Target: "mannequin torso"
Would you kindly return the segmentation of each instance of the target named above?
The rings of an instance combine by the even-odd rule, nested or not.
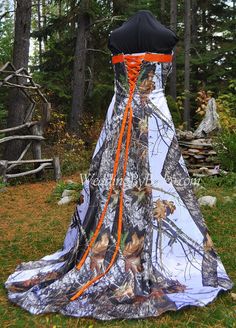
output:
[[[175,33],[171,30],[167,28],[159,22],[151,12],[147,10],[140,10],[126,21],[122,26],[118,28],[111,32],[108,43],[108,46],[114,56],[115,55],[121,53],[127,54],[132,53],[152,52],[157,53],[171,53],[175,45],[179,39]]]

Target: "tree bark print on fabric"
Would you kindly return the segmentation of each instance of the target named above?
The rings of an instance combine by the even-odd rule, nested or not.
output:
[[[142,59],[131,98],[131,89],[127,62],[121,61],[113,64],[115,77],[115,91],[107,112],[106,118],[94,151],[88,173],[61,249],[36,261],[21,263],[9,277],[5,283],[10,301],[35,314],[55,312],[77,317],[92,317],[103,320],[109,320],[121,318],[142,318],[156,316],[170,310],[175,311],[188,305],[203,306],[215,299],[219,291],[231,289],[232,284],[215,250],[209,233],[192,188],[189,177],[178,143],[173,122],[164,93],[166,80],[171,70],[171,62],[161,62]],[[131,100],[131,109],[127,115],[119,161],[113,187],[110,189],[122,125],[125,111]],[[131,134],[127,157],[126,143],[129,131],[129,122],[131,122]],[[119,235],[119,218],[121,205],[123,205],[121,234]],[[105,207],[106,212],[99,230],[96,230],[99,225]],[[124,162],[127,166],[124,180],[122,180]],[[84,290],[80,296],[74,297],[80,290]],[[94,279],[98,279],[88,286],[87,283]],[[121,204],[121,190],[123,190],[123,199]],[[115,253],[114,263],[109,267]],[[146,54],[132,54],[137,57]],[[107,198],[109,202],[106,208]]]

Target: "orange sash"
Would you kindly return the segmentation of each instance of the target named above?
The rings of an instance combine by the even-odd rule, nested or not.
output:
[[[143,53],[145,54],[137,55],[128,55],[122,54],[116,55],[112,57],[112,63],[115,64],[122,62],[129,58],[138,58],[136,57],[143,59],[144,61],[157,62],[171,62],[173,57],[173,55],[171,54],[147,53]]]

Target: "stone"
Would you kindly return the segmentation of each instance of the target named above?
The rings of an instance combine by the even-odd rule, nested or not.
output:
[[[192,140],[193,138],[193,132],[191,131],[183,131],[179,129],[176,129],[176,133],[178,138],[188,140]]]
[[[209,150],[208,153],[210,155],[217,155],[216,151],[212,150]]]
[[[199,184],[196,183],[192,185],[194,186],[193,187],[195,191],[206,190],[206,188],[202,186],[198,183]]]
[[[188,152],[191,153],[198,154],[200,151],[197,149],[193,149],[192,148],[188,149]]]
[[[225,196],[223,197],[224,201],[225,202],[233,202],[233,199],[229,196]]]
[[[73,190],[65,189],[63,192],[61,197],[63,198],[64,197],[73,195],[76,191],[77,190]]]
[[[58,203],[58,205],[62,205],[70,203],[72,200],[73,202],[73,197],[71,196],[66,196],[62,198],[61,198]]]
[[[221,128],[221,126],[219,120],[219,115],[216,110],[217,108],[215,99],[212,97],[208,100],[204,118],[203,119],[196,130],[195,130],[193,134],[194,138],[201,138],[207,136],[208,136],[213,133],[218,133]]]
[[[236,293],[230,293],[231,297],[235,302],[236,300]]]
[[[194,158],[199,159],[205,159],[205,156],[203,155],[193,155]]]
[[[209,196],[210,195],[206,196],[203,196],[199,198],[198,199],[199,205],[202,206],[208,206],[212,207],[216,205],[217,198],[213,196]]]
[[[198,173],[204,173],[209,174],[209,169],[208,168],[203,166],[204,167],[200,167],[198,171],[200,172]]]
[[[69,179],[65,182],[68,184],[73,184],[75,183],[71,180]]]

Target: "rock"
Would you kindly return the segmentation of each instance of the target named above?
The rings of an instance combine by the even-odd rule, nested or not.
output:
[[[207,136],[216,132],[217,133],[221,128],[221,126],[219,120],[219,116],[217,112],[216,102],[214,98],[212,97],[208,100],[207,104],[204,118],[203,119],[200,123],[196,130],[194,131],[193,136],[196,138],[201,138]]]
[[[200,172],[198,173],[204,173],[209,174],[209,169],[206,167],[200,167],[198,171]]]
[[[233,199],[229,196],[225,196],[223,197],[224,201],[225,202],[233,202]]]
[[[59,202],[58,201],[58,205],[62,205],[70,203],[72,200],[73,202],[73,197],[71,196],[66,196],[62,198],[61,198]]]
[[[200,160],[201,159],[205,159],[205,156],[203,155],[193,155],[193,157]]]
[[[191,131],[183,131],[179,129],[176,129],[176,134],[178,138],[188,140],[192,140],[193,138],[193,132]]]
[[[210,174],[208,175],[219,175],[219,171],[218,171],[214,169],[210,170],[209,171]]]
[[[208,155],[217,155],[216,151],[212,150],[209,150],[208,153]]]
[[[219,175],[224,172],[222,172],[219,162],[217,158],[217,154],[213,146],[213,139],[210,137],[194,138],[191,140],[186,137],[189,131],[182,131],[177,129],[178,137],[177,135],[179,145],[187,168],[189,173],[194,177],[205,177],[215,175]]]
[[[195,191],[206,190],[206,188],[202,186],[198,183],[194,183],[192,184]]]
[[[185,135],[186,140],[192,140],[193,139],[193,135],[192,131],[187,131]]]
[[[217,198],[212,196],[203,196],[199,198],[198,201],[200,206],[208,206],[212,207],[216,205]]]
[[[68,184],[73,184],[75,183],[71,180],[69,179],[65,182]]]
[[[198,154],[200,151],[197,149],[195,149],[189,148],[188,151],[190,153]]]
[[[230,293],[231,297],[235,302],[236,300],[236,293]]]
[[[64,197],[73,195],[76,191],[77,190],[73,190],[65,189],[63,192],[61,197],[63,198]]]

